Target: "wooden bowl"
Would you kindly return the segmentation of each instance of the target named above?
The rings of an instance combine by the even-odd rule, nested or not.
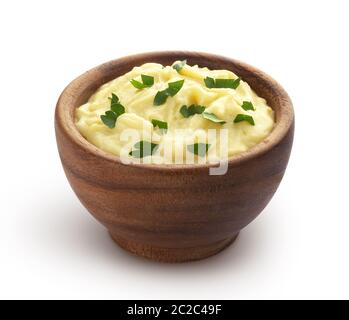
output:
[[[179,262],[202,259],[217,253],[233,242],[240,230],[250,223],[266,206],[276,190],[284,174],[291,151],[294,131],[294,114],[291,100],[281,86],[273,79],[259,70],[244,63],[224,57],[205,53],[169,51],[139,54],[122,58],[105,63],[85,73],[70,83],[65,89],[58,100],[55,116],[55,126],[58,149],[66,175],[77,196],[90,213],[108,229],[113,239],[123,248],[138,255],[160,261],[171,262]],[[228,171],[225,175],[215,176],[208,174],[210,165],[124,165],[117,156],[106,153],[88,142],[79,132],[74,123],[74,110],[87,101],[92,94],[103,84],[146,62],[157,62],[168,66],[175,61],[186,59],[192,65],[206,66],[211,69],[225,69],[233,71],[251,86],[259,96],[264,97],[276,113],[276,126],[266,139],[248,151],[229,159]]]

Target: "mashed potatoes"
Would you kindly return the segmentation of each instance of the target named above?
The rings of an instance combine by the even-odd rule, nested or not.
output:
[[[228,70],[211,70],[185,64],[177,61],[173,66],[165,66],[155,63],[148,63],[134,68],[129,72],[105,84],[83,105],[76,109],[76,124],[78,129],[87,140],[99,148],[114,155],[132,158],[145,158],[147,154],[137,155],[136,151],[140,148],[140,140],[151,145],[152,162],[179,163],[178,159],[188,157],[188,149],[195,159],[204,157],[206,161],[215,161],[223,156],[224,151],[228,158],[245,151],[262,141],[272,131],[274,124],[274,113],[263,98],[257,96],[246,82],[238,80],[238,76]],[[195,145],[204,147],[204,152],[196,152]],[[133,129],[139,136],[128,134],[128,129]],[[175,83],[175,92],[169,90],[171,83]],[[115,115],[111,111],[113,102],[117,109]],[[111,118],[111,124],[102,117]]]

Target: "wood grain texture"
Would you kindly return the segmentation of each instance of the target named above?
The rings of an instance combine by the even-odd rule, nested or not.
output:
[[[83,204],[96,219],[106,226],[115,241],[130,252],[159,261],[178,262],[201,259],[212,255],[222,250],[234,240],[241,229],[251,222],[264,208],[273,196],[285,172],[292,146],[294,127],[294,114],[291,100],[281,86],[270,77],[259,70],[244,63],[224,57],[203,53],[173,51],[148,53],[125,57],[106,63],[87,72],[70,83],[62,93],[57,104],[55,116],[55,125],[57,144],[64,170],[73,189]],[[222,176],[212,176],[208,174],[209,165],[123,165],[117,156],[108,154],[92,145],[80,135],[74,123],[74,110],[82,104],[103,84],[146,62],[156,62],[166,65],[187,58],[188,64],[215,69],[228,69],[237,74],[253,88],[274,109],[276,117],[276,126],[270,135],[263,141],[248,151],[230,159],[228,173]]]

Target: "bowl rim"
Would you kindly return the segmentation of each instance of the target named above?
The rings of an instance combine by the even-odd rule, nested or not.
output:
[[[175,56],[200,57],[209,60],[218,60],[225,61],[256,74],[264,80],[268,82],[269,87],[278,94],[280,101],[280,117],[275,122],[274,128],[268,136],[260,142],[248,150],[228,158],[228,167],[239,165],[249,160],[260,157],[279,144],[287,134],[293,125],[294,119],[294,112],[292,102],[286,91],[282,87],[279,83],[266,73],[248,64],[238,60],[219,55],[209,53],[193,51],[153,51],[126,56],[106,62],[95,67],[84,73],[73,80],[68,84],[61,94],[58,100],[55,111],[55,125],[59,125],[69,139],[75,144],[94,156],[101,158],[107,161],[127,166],[138,167],[149,170],[197,170],[217,167],[216,163],[192,164],[151,164],[135,163],[125,164],[121,161],[119,156],[114,155],[100,149],[88,141],[79,131],[74,121],[75,116],[73,110],[72,102],[77,95],[81,94],[82,88],[86,89],[86,85],[82,85],[85,81],[92,82],[94,78],[109,67],[114,64],[149,58],[149,62],[154,62],[151,57],[168,57]]]

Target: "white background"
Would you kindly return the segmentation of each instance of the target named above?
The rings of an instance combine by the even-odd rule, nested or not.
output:
[[[348,189],[349,104],[348,100],[349,78],[349,36],[348,1],[181,1],[12,1],[0,2],[0,78],[1,108],[0,131],[1,136],[0,267],[0,298],[38,298],[155,299],[196,298],[222,299],[349,298],[349,228]],[[53,121],[55,103],[62,89],[76,76],[100,63],[126,55],[148,51],[172,49],[206,51],[243,60],[269,73],[283,85],[293,100],[296,113],[296,132],[293,152],[286,175],[272,201],[260,216],[242,232],[236,243],[220,254],[204,261],[185,264],[160,264],[134,257],[116,246],[103,228],[86,211],[71,190],[62,170],[55,144]]]

